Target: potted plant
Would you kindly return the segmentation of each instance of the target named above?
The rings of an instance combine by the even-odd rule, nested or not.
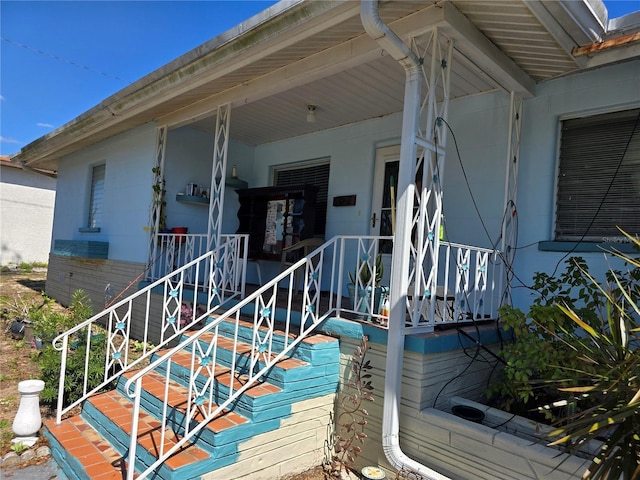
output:
[[[347,287],[349,293],[351,308],[356,311],[367,314],[366,319],[371,320],[371,314],[377,314],[379,310],[382,294],[387,288],[381,287],[381,283],[384,271],[382,256],[378,252],[373,270],[373,272],[367,261],[360,260],[357,267],[354,272],[348,272],[348,276],[350,282]],[[372,302],[372,294],[373,296],[373,305]]]

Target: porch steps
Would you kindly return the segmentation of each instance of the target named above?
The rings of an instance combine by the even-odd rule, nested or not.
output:
[[[318,334],[310,336],[301,342],[292,355],[279,361],[259,383],[249,388],[229,410],[224,411],[210,422],[182,449],[165,462],[149,478],[170,480],[195,478],[237,462],[245,444],[258,435],[275,431],[280,428],[284,419],[292,415],[292,403],[336,393],[339,377],[339,351],[337,339]],[[45,423],[45,434],[49,439],[54,457],[66,476],[72,480],[101,480],[125,478],[126,467],[124,458],[129,447],[133,403],[124,392],[124,384],[136,372],[129,372],[120,378],[114,390],[95,395],[84,402],[81,414],[67,418],[58,426],[53,420]],[[185,349],[174,356],[167,393],[169,406],[163,427],[162,411],[165,394],[165,380],[163,368],[152,372],[144,378],[142,386],[141,409],[141,420],[138,431],[137,458],[145,467],[156,461],[161,428],[166,429],[165,448],[169,448],[182,436],[181,425],[185,417],[188,392],[187,380],[193,354]],[[237,345],[236,365],[240,365],[233,376],[230,370],[233,342],[224,336],[235,330],[225,321],[218,329],[217,361],[214,378],[215,391],[225,398],[233,377],[237,389],[238,382],[246,381],[250,344],[242,342]],[[239,328],[242,339],[249,340],[253,334],[253,323],[243,322]],[[206,351],[208,343],[214,340],[214,333],[209,333],[200,338],[200,348]],[[273,343],[284,343],[284,332],[279,332],[273,336]],[[201,375],[195,382],[200,388],[207,379]],[[190,425],[196,425],[201,414],[197,413]],[[279,458],[269,458],[275,465]],[[206,401],[201,407],[205,409],[209,406]]]

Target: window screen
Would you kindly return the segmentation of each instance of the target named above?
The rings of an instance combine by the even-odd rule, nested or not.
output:
[[[562,121],[556,212],[555,239],[571,241],[583,240],[600,242],[622,237],[617,226],[634,235],[640,232],[640,108],[625,111]]]
[[[283,168],[278,168],[274,170],[274,186],[286,186],[299,185],[307,183],[316,186],[318,190],[316,204],[316,215],[314,232],[317,234],[324,234],[325,230],[327,207],[329,176],[330,166],[329,159],[324,162],[315,162],[311,165],[298,164],[295,166]]]
[[[106,167],[103,163],[102,165],[94,166],[92,171],[91,188],[90,199],[89,204],[88,225],[91,228],[101,227],[103,208],[104,189],[105,171]]]

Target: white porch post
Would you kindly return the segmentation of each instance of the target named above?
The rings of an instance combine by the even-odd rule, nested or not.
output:
[[[210,200],[208,224],[207,237],[207,250],[212,250],[220,245],[220,239],[223,214],[225,183],[225,176],[227,161],[231,107],[228,103],[217,108],[212,171]]]
[[[408,274],[411,302],[407,302],[410,320],[411,331],[433,331],[438,277],[438,264],[440,240],[439,234],[443,208],[443,183],[446,147],[450,76],[453,41],[443,37],[439,29],[435,28],[429,32],[430,38],[420,57],[424,58],[429,50],[431,59],[429,72],[422,65],[421,72],[421,79],[425,84],[424,98],[419,97],[414,107],[405,103],[405,109],[415,108],[426,127],[422,130],[419,124],[415,125],[413,157],[402,157],[403,152],[401,148],[400,170],[409,165],[413,165],[411,177],[404,180],[414,184],[413,190],[416,195],[417,215],[413,211],[413,204],[398,223],[405,222],[411,230],[405,243],[394,242],[408,258],[411,268]],[[421,190],[415,188],[415,174],[422,165]],[[409,127],[403,126],[403,131]]]
[[[157,236],[159,232],[160,220],[163,207],[162,202],[165,201],[162,192],[154,189],[151,204],[149,226],[148,265],[151,268],[155,262],[159,253],[158,248]],[[164,177],[164,171],[165,155],[168,129],[167,125],[162,125],[157,128],[157,132],[156,149],[154,165],[152,169],[153,175],[153,185],[158,186],[162,189]]]
[[[516,207],[518,170],[519,164],[521,130],[522,122],[523,98],[512,91],[510,101],[508,143],[505,178],[505,191],[503,217],[501,235],[501,244],[500,249],[505,268],[500,273],[498,291],[501,291],[504,284],[504,294],[500,299],[499,306],[511,304],[511,282],[513,277],[512,264],[515,252],[517,237],[517,211]]]

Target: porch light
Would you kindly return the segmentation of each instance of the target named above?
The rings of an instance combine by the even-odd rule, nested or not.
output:
[[[308,111],[307,112],[306,121],[309,123],[315,123],[316,119],[316,106],[314,105],[308,105],[307,107]]]

